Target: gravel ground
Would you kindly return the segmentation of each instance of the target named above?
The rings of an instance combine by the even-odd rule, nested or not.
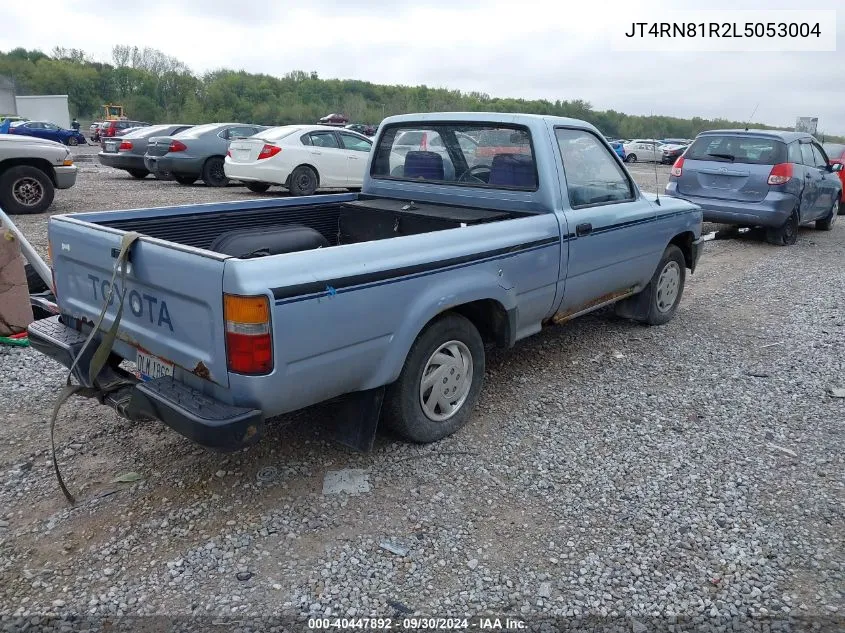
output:
[[[135,628],[173,624],[205,630],[300,630],[315,616],[392,618],[393,629],[414,615],[469,617],[468,628],[480,628],[478,616],[507,617],[534,627],[629,631],[676,630],[845,630],[845,399],[832,397],[830,389],[845,386],[845,271],[845,221],[828,234],[804,228],[795,247],[775,248],[748,237],[708,242],[700,267],[689,280],[679,312],[666,327],[644,328],[599,311],[492,355],[477,415],[463,431],[432,446],[414,446],[381,434],[371,454],[357,454],[333,445],[322,424],[332,410],[319,406],[280,420],[259,445],[230,456],[201,450],[159,423],[128,423],[99,405],[74,399],[64,410],[56,432],[59,463],[79,503],[70,509],[58,489],[51,469],[47,418],[63,378],[62,368],[28,349],[0,350],[0,630],[73,630],[116,620]],[[53,213],[256,197],[240,188],[221,190],[133,179],[83,162],[77,187],[58,193]],[[369,484],[361,494],[322,494],[325,473],[345,468],[361,469]],[[22,229],[44,251],[45,216],[21,219]],[[631,170],[644,188],[654,190],[654,168],[638,165]],[[136,481],[114,482],[129,472]]]

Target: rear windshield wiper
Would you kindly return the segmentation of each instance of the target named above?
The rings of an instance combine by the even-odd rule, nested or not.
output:
[[[708,153],[707,155],[732,161],[732,163],[735,159],[735,156],[731,154],[721,153]]]

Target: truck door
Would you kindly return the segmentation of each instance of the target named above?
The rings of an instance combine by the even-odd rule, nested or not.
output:
[[[655,264],[653,254],[660,247],[656,243],[660,238],[654,230],[655,207],[647,200],[639,196],[629,175],[609,148],[590,130],[559,127],[554,129],[563,165],[565,182],[563,194],[564,205],[568,200],[569,208],[565,212],[569,229],[569,262],[565,293],[558,314],[572,315],[625,294],[651,276]]]

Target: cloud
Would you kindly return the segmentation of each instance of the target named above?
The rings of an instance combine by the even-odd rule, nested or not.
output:
[[[619,37],[620,20],[631,15],[658,16],[670,10],[701,8],[697,0],[658,0],[643,7],[623,1],[564,5],[541,0],[501,1],[468,4],[445,0],[313,0],[307,4],[287,1],[147,0],[142,7],[116,4],[106,8],[92,1],[42,0],[37,13],[17,2],[5,8],[0,50],[21,46],[48,51],[57,45],[84,49],[100,59],[109,61],[114,43],[153,47],[182,60],[198,73],[222,67],[279,75],[295,69],[315,70],[323,77],[354,78],[380,83],[444,87],[505,97],[588,100],[596,108],[639,114],[715,117],[745,120],[757,106],[756,121],[787,126],[798,116],[818,116],[822,130],[845,135],[841,53],[741,53],[613,52],[610,38]],[[708,10],[795,8],[786,0],[748,0],[742,3],[713,0]],[[845,11],[840,11],[837,27],[840,42],[845,42]]]

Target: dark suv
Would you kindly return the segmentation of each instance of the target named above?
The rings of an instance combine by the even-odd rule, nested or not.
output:
[[[837,173],[843,168],[841,164],[831,165],[825,152],[813,136],[806,133],[771,130],[714,130],[701,133],[683,155],[674,163],[666,190],[667,195],[684,199],[701,207],[704,221],[751,227],[759,226],[767,228],[767,241],[779,245],[795,244],[799,226],[813,221],[819,230],[830,230],[838,213],[842,186]]]

